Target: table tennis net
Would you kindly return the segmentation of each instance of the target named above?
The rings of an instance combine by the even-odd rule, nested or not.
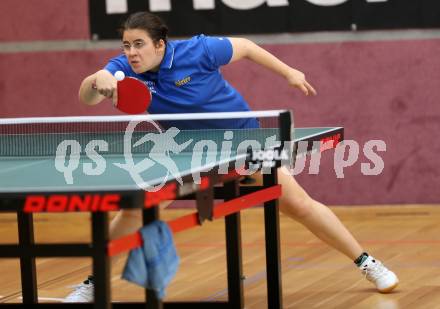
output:
[[[233,153],[277,147],[280,143],[280,131],[277,117],[265,118],[259,119],[259,128],[243,129],[218,128],[214,129],[190,129],[166,128],[159,122],[141,121],[136,123],[124,121],[98,122],[88,121],[67,123],[59,122],[55,123],[49,122],[10,124],[0,124],[0,157],[56,156],[58,147],[68,147],[70,152],[85,155],[90,148],[100,153],[119,155],[129,151],[134,154],[157,152],[176,151],[180,153],[201,151],[206,152],[214,151],[219,152],[229,150]]]

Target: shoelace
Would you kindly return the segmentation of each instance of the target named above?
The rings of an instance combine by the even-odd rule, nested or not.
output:
[[[381,264],[382,263],[375,261],[377,262],[373,263],[368,267],[363,269],[363,271],[365,275],[368,280],[373,280],[375,281],[384,276],[387,271],[388,271],[386,267]]]

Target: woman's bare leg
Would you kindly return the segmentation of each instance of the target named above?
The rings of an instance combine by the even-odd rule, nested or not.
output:
[[[282,196],[280,197],[279,204],[280,211],[296,221],[302,224],[321,240],[353,260],[357,258],[362,254],[363,250],[361,246],[331,210],[321,203],[311,198],[289,173],[287,169],[283,167],[278,170],[278,181],[282,186]],[[260,184],[262,180],[261,174],[257,173],[253,176]]]

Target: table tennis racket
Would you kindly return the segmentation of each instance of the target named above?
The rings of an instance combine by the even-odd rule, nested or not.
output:
[[[117,102],[116,107],[123,112],[129,114],[138,114],[145,113],[148,108],[152,98],[151,93],[146,85],[141,81],[135,78],[131,77],[126,77],[121,80],[117,82]]]

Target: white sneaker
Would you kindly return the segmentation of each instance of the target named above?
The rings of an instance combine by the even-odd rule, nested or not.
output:
[[[94,298],[94,286],[93,277],[89,276],[87,280],[86,280],[82,283],[78,285],[74,286],[74,291],[69,294],[63,301],[65,303],[88,303],[93,302]]]
[[[368,280],[374,283],[379,292],[384,293],[389,293],[398,285],[399,281],[397,277],[393,272],[388,269],[378,260],[371,256],[369,256],[359,267]]]

